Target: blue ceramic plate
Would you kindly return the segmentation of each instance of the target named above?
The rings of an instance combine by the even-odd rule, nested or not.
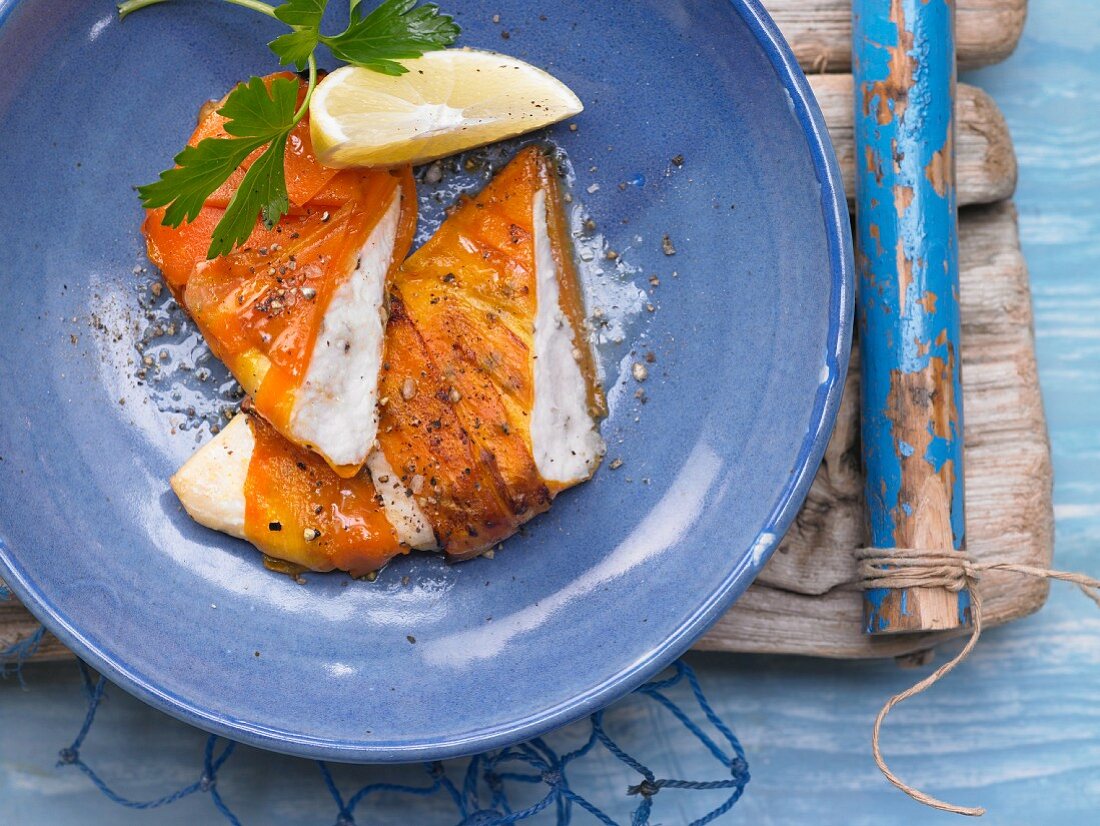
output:
[[[398,560],[370,584],[339,575],[309,575],[305,585],[266,571],[253,548],[193,524],[166,483],[231,403],[231,383],[165,293],[155,297],[139,231],[141,212],[131,185],[152,181],[189,134],[198,105],[248,75],[276,68],[264,44],[280,30],[264,17],[213,1],[157,5],[118,23],[110,1],[0,0],[0,147],[4,192],[0,232],[0,574],[39,618],[79,655],[133,694],[189,723],[251,744],[295,754],[346,761],[404,761],[466,754],[528,738],[606,705],[669,663],[725,611],[759,571],[801,504],[822,454],[839,400],[849,348],[851,301],[849,225],[836,164],[818,110],[790,52],[755,0],[454,1],[465,45],[502,49],[551,70],[587,103],[575,132],[562,125],[543,136],[566,150],[576,172],[575,221],[590,213],[600,229],[581,246],[590,301],[601,310],[599,351],[612,409],[603,427],[610,455],[594,480],[567,493],[494,557],[451,566],[429,555]],[[630,366],[654,352],[641,400]],[[444,180],[443,187],[479,186],[478,172]],[[440,207],[425,189],[422,199],[429,219]]]

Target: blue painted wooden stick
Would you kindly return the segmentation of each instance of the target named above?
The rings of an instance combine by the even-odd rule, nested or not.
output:
[[[858,305],[862,390],[862,439],[871,540],[876,548],[964,549],[963,460],[963,424],[959,348],[958,261],[953,109],[956,83],[953,0],[853,0],[853,48],[855,103]],[[922,587],[865,591],[864,629],[873,634],[953,628],[969,623],[969,593]]]

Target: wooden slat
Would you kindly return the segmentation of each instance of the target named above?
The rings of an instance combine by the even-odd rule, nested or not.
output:
[[[851,0],[763,0],[763,4],[772,16],[791,45],[798,60],[807,73],[830,71],[848,72],[851,66]],[[1026,17],[1027,0],[956,0],[956,43],[958,63],[961,68],[974,68],[999,62],[1011,54],[1020,38]]]
[[[1017,164],[1010,133],[1003,116],[993,99],[980,88],[960,83],[957,89],[956,112],[957,195],[960,206],[991,203],[1009,198],[1014,192],[1017,175]],[[854,192],[853,80],[851,75],[825,75],[810,75],[809,80],[824,115],[842,170],[845,189],[851,203]]]
[[[1010,203],[965,210],[960,219],[960,251],[963,381],[965,410],[967,536],[970,552],[980,559],[1049,566],[1053,544],[1052,470],[1035,360],[1031,305],[1026,266],[1020,251],[1015,212]],[[698,646],[710,650],[792,653],[851,658],[899,655],[928,648],[946,636],[922,634],[870,639],[861,632],[861,593],[846,586],[856,575],[852,549],[867,543],[859,466],[858,366],[852,365],[836,430],[806,502],[793,527],[758,580]],[[1004,572],[988,572],[981,580],[986,626],[1014,620],[1037,610],[1046,599],[1047,582]]]
[[[22,605],[14,597],[9,601],[0,603],[0,652],[28,637],[38,629],[38,623]],[[32,659],[37,660],[55,660],[71,656],[70,652],[51,634],[46,634],[42,641],[36,654]]]

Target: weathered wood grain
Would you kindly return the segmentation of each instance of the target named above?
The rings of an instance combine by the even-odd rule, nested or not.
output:
[[[979,88],[960,83],[957,88],[956,111],[957,132],[956,139],[957,198],[960,206],[991,203],[1011,197],[1015,189],[1017,177],[1017,161],[1007,124],[993,99]],[[824,115],[842,171],[845,191],[851,204],[855,189],[854,181],[853,82],[851,75],[824,74],[810,76],[809,81]]]
[[[970,552],[982,560],[1009,561],[1040,566],[1050,563],[1053,541],[1052,470],[1034,352],[1031,305],[1026,266],[1020,249],[1014,208],[1009,203],[963,211],[960,222],[960,250],[963,388],[965,410],[967,532]],[[702,649],[803,654],[853,658],[897,655],[920,650],[966,629],[941,635],[920,634],[871,639],[861,630],[861,593],[847,585],[856,575],[852,549],[867,543],[859,466],[858,365],[853,363],[836,429],[819,472],[796,522],[756,583],[698,645]],[[1046,599],[1047,583],[1004,572],[989,572],[981,581],[986,626],[1000,624],[1036,611]]]
[[[8,601],[0,601],[0,652],[33,634],[38,629],[38,623],[15,597]],[[37,660],[54,660],[71,656],[68,650],[52,634],[47,633],[42,640],[37,652],[32,659]]]
[[[762,0],[765,7],[775,20],[806,72],[848,71],[851,66],[851,0]],[[1022,33],[1027,11],[1027,0],[957,0],[956,38],[958,63],[961,68],[974,68],[999,62],[1013,53]]]

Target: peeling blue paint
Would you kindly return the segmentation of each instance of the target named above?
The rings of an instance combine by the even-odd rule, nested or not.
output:
[[[958,251],[953,163],[954,11],[951,0],[855,0],[853,4],[853,57],[856,91],[855,95],[858,310],[862,381],[862,435],[871,540],[876,547],[893,547],[906,540],[900,523],[914,514],[916,481],[935,472],[948,485],[954,548],[964,547],[961,383],[959,366]],[[924,390],[919,377],[907,383],[904,377],[940,372],[950,384],[955,408],[947,418],[946,432],[938,432],[931,412],[944,398],[914,402],[905,396]],[[895,430],[896,412],[910,419],[927,409],[927,439],[914,444]],[[866,596],[867,628],[882,628],[880,612],[888,592],[871,592]],[[959,599],[960,617],[969,605],[968,594]],[[903,616],[909,607],[903,594],[901,608]],[[910,481],[907,495],[902,476]]]
[[[944,463],[950,456],[951,447],[950,440],[936,436],[932,436],[928,448],[924,454],[924,460],[938,472],[942,469]]]

